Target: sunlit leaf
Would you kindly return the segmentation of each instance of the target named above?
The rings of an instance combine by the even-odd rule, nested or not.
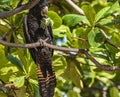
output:
[[[60,28],[53,29],[53,31],[54,37],[59,38],[57,37],[61,38],[65,36],[66,28],[66,27],[62,25],[63,26],[58,27]]]
[[[17,53],[19,57],[19,59],[21,62],[24,72],[28,72],[28,71],[29,65],[30,67],[28,56],[27,59],[25,53],[24,49],[18,48]]]
[[[3,93],[3,91],[0,91],[0,96],[2,97],[6,97],[6,95],[7,94]]]
[[[99,21],[101,18],[105,18],[107,16],[111,14],[119,9],[119,5],[118,1],[116,2],[111,6],[108,6],[100,10],[95,16],[95,22]]]
[[[108,79],[112,79],[117,75],[115,74],[104,72],[99,72],[96,74],[102,77],[104,76],[104,77]]]
[[[87,34],[88,36],[89,29],[85,29],[81,27],[78,28],[74,29],[72,33],[72,42],[71,43],[72,47],[79,48],[89,48],[89,44],[87,40],[88,40]]]
[[[67,94],[68,96],[69,97],[80,97],[79,93],[75,92],[76,91],[69,90]]]
[[[62,97],[63,95],[62,96],[63,92],[62,91],[57,88],[56,87],[55,95],[54,93],[55,97]]]
[[[108,10],[110,7],[106,7],[102,9],[95,15],[95,22],[99,21],[103,16],[104,18],[104,15]]]
[[[75,61],[69,60],[67,62],[67,67],[64,73],[64,77],[68,79],[72,80],[72,81],[78,88],[82,88],[80,86],[80,81],[81,75],[79,71],[78,73],[78,70],[76,66],[75,65]]]
[[[57,28],[60,27],[62,23],[62,19],[61,18],[57,13],[53,11],[49,11],[48,14],[48,16],[52,19],[53,23],[52,21],[53,25],[53,28]]]
[[[29,63],[29,68],[28,72],[29,76],[32,76],[30,77],[36,79],[37,78],[37,74],[36,70],[37,72],[36,63],[35,65],[33,61],[30,65]]]
[[[55,55],[53,57],[53,64],[55,68],[56,75],[62,75],[60,74],[64,73],[65,68],[67,63],[66,62],[65,58],[63,56]]]
[[[24,86],[15,91],[17,95],[17,97],[25,97],[26,95],[26,87]]]
[[[109,93],[110,91],[110,97],[119,97],[119,90],[115,87],[111,87]]]
[[[82,7],[84,11],[85,15],[90,23],[92,27],[94,25],[95,13],[94,9],[91,7],[92,6],[88,4],[87,6],[87,4]]]
[[[8,25],[0,23],[0,35],[3,35],[4,33],[9,32],[10,29]],[[1,20],[0,22],[2,22]]]
[[[7,63],[7,59],[5,58],[4,47],[5,46],[0,45],[0,59],[1,57],[0,61],[1,59],[0,64],[1,64],[0,67],[1,67],[5,64]]]
[[[15,78],[14,82],[13,82],[15,86],[19,88],[23,86],[25,82],[25,76],[21,76],[16,78]]]
[[[13,23],[17,26],[20,26],[23,20],[23,14],[17,14],[15,17],[15,23]]]
[[[78,15],[74,14],[67,14],[69,15],[65,15],[62,17],[63,23],[64,24],[68,26],[74,26],[82,22],[86,24],[90,24],[89,23],[85,16]]]
[[[106,13],[106,15],[109,15],[116,11],[118,11],[120,6],[119,7],[119,2],[117,0],[109,9]]]
[[[39,91],[38,82],[35,80],[31,79],[29,80],[31,88],[33,92],[34,97],[39,97]]]

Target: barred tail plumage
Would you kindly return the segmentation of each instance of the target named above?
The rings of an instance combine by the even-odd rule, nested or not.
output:
[[[54,95],[54,89],[56,85],[56,79],[53,67],[51,65],[51,71],[52,69],[51,73],[52,72],[51,74],[48,69],[47,71],[42,70],[40,66],[42,65],[38,64],[37,65],[37,70],[38,78],[38,82],[40,87],[39,88],[41,96],[42,97],[53,97]]]
[[[54,91],[56,84],[56,77],[54,72],[54,68],[52,66],[52,74],[49,74],[48,76],[49,80],[49,84],[48,88],[49,86],[48,90],[49,88],[49,93],[50,97],[53,97],[54,95]]]

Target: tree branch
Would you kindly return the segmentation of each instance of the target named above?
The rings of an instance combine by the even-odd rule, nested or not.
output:
[[[29,2],[23,5],[21,5],[21,6],[16,8],[11,11],[1,12],[0,14],[0,18],[3,18],[1,19],[9,17],[24,10],[29,9],[35,6],[40,0],[30,0]]]
[[[81,49],[80,48],[79,52],[85,54],[87,58],[91,60],[97,67],[103,70],[109,71],[120,70],[120,66],[114,66],[106,65],[102,65],[94,58],[89,54],[87,50]]]
[[[112,43],[107,40],[106,39],[105,43],[110,45],[119,50],[120,50],[120,47],[119,47]]]
[[[2,37],[0,37],[0,44],[5,45],[3,46],[7,46],[19,48],[32,48],[39,47],[40,46],[40,42],[33,43],[27,44],[19,44],[13,43],[9,43],[3,40],[2,41]],[[70,48],[60,47],[49,44],[45,42],[44,41],[44,46],[57,50],[63,51],[74,52],[78,52],[79,50],[74,48]]]
[[[75,3],[70,0],[64,0],[73,7],[79,14],[84,15],[84,13],[82,9],[78,7]]]
[[[0,85],[0,91],[4,91],[2,92],[4,93],[8,96],[6,97],[13,97],[10,92],[12,92],[8,90],[13,90],[14,93],[14,90],[18,90],[18,89],[15,85],[11,83],[12,84],[6,84],[1,78],[0,81],[3,83],[1,84]],[[17,96],[16,95],[16,97],[17,97]]]
[[[109,71],[120,70],[120,66],[116,66],[102,65],[94,58],[88,53],[88,50],[84,49],[69,48],[55,46],[47,43],[43,40],[43,45],[50,48],[57,50],[70,52],[74,52],[83,54],[89,59],[99,68],[103,70]],[[2,41],[2,37],[0,37],[0,44],[5,45],[3,46],[7,46],[19,48],[32,48],[39,47],[40,46],[40,42],[33,43],[29,44],[21,44],[9,43],[3,40]]]
[[[119,50],[120,50],[120,47],[119,47],[112,43],[108,41],[109,39],[108,35],[103,31],[105,30],[100,29],[101,32],[106,39],[104,42],[104,44],[108,44]]]

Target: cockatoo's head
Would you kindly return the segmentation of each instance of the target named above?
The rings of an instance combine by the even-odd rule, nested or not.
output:
[[[46,16],[48,12],[48,5],[46,0],[40,0],[39,3],[32,8],[31,9],[32,13],[37,16]]]

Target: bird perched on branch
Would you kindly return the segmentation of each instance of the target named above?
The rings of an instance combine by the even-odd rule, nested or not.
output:
[[[24,34],[26,43],[34,43],[39,41],[41,45],[40,46],[40,47],[33,48],[29,48],[29,51],[32,57],[32,58],[37,66],[38,79],[40,92],[40,96],[43,97],[53,97],[54,95],[54,89],[56,85],[56,79],[52,64],[53,49],[51,49],[47,47],[44,46],[43,40],[50,44],[53,44],[53,38],[51,24],[50,20],[47,15],[48,10],[48,6],[46,0],[40,0],[39,3],[29,10],[29,13],[25,16],[24,20],[23,25]]]

